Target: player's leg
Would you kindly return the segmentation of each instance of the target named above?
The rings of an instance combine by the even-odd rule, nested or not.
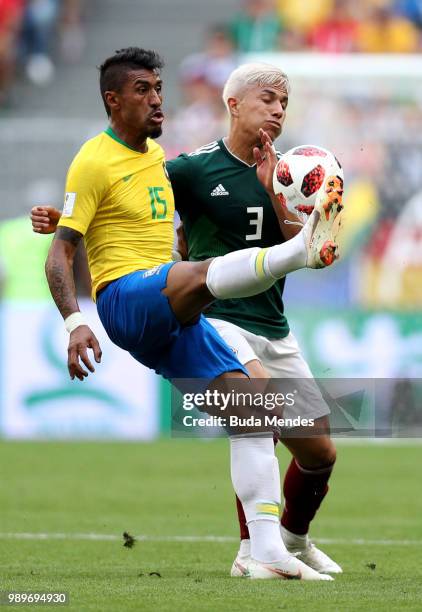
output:
[[[275,447],[272,433],[258,437],[254,435],[231,436],[231,466],[232,480],[238,502],[239,519],[246,528],[239,552],[233,564],[231,576],[248,576],[254,578],[302,578],[308,580],[329,579],[326,575],[318,570],[310,571],[310,566],[296,556],[290,558],[284,554],[280,556],[280,544],[279,533],[284,546],[277,505],[281,503],[281,494],[279,486],[279,464],[274,451]],[[265,371],[257,360],[247,363],[249,374],[256,374],[268,382]],[[297,567],[296,560],[302,561],[303,565]]]
[[[335,220],[341,208],[341,194],[337,188],[333,189],[324,185],[314,211],[300,233],[285,243],[264,249],[254,248],[237,251],[203,262],[179,262],[169,270],[166,288],[162,291],[168,298],[171,306],[178,320],[183,324],[192,322],[206,306],[216,298],[221,299],[248,297],[267,290],[279,279],[291,272],[306,267],[323,267],[332,263],[335,258],[335,249],[330,238]],[[334,195],[338,203],[334,206],[327,206]]]
[[[285,475],[283,488],[284,504],[281,521],[281,532],[284,543],[289,551],[295,554],[305,563],[317,571],[327,573],[341,573],[341,567],[322,551],[315,547],[308,536],[310,524],[328,491],[328,483],[335,461],[335,448],[329,436],[321,436],[316,438],[286,439],[282,441],[292,454],[293,458]],[[240,547],[230,573],[234,578],[243,576],[248,566],[251,554],[250,533],[241,501],[236,497],[237,511],[240,529]]]
[[[250,532],[243,505],[237,494],[236,497],[236,508],[239,525],[240,535],[240,544],[238,552],[231,568],[231,577],[242,577],[247,574],[251,556],[253,557],[251,546]],[[256,357],[248,359],[254,355],[253,351],[244,338],[233,338],[234,334],[229,333],[229,337],[222,335],[231,348],[235,348],[238,352],[237,355],[242,364],[244,364],[250,377],[256,380],[268,381],[269,375],[264,369],[261,363]],[[273,447],[276,443],[273,437]]]
[[[233,352],[202,315],[195,324],[183,326],[175,316],[163,291],[171,263],[146,272],[135,272],[110,283],[97,297],[97,305],[100,318],[108,334],[114,343],[128,351],[139,361],[167,378],[190,378],[211,380],[216,388],[230,390],[234,385],[235,379],[249,382],[247,372],[237,359]],[[251,437],[245,430],[232,431],[239,434],[231,438],[231,471],[234,488],[244,507],[247,519],[251,524],[252,549],[257,558],[249,569],[249,577],[254,578],[301,578],[307,580],[328,580],[328,576],[320,575],[287,552],[282,540],[279,528],[279,507],[281,495],[277,460],[274,455],[271,432],[260,429],[259,434],[256,429]]]
[[[297,573],[296,563],[286,550],[282,540],[279,528],[279,506],[281,499],[278,462],[275,456],[271,431],[265,431],[258,434],[253,432],[230,436],[231,458],[231,473],[234,489],[244,505],[251,532],[252,554],[257,560],[266,564],[282,560],[285,572]],[[177,379],[214,379],[209,388],[225,392],[233,388],[233,382],[245,376],[236,355],[204,317],[200,317],[198,323],[181,328],[177,337],[158,361],[155,370],[179,385]],[[190,347],[195,346],[195,354],[191,356]],[[228,406],[225,411],[225,415],[231,410]],[[300,571],[307,571],[301,566]]]
[[[324,553],[315,547],[307,536],[309,525],[324,497],[328,489],[327,483],[335,461],[336,453],[334,445],[329,436],[329,425],[326,418],[322,418],[317,421],[311,436],[308,430],[297,432],[297,437],[285,437],[284,442],[294,457],[285,477],[284,486],[284,494],[287,501],[283,514],[283,519],[286,523],[281,529],[284,542],[290,551],[299,554],[299,558],[318,571],[337,573],[342,569]],[[248,332],[229,322],[211,318],[210,321],[229,345],[237,354],[239,359],[246,367],[250,375],[256,378],[269,377],[270,372],[274,378],[313,378],[310,369],[301,355],[296,341],[292,334],[280,341],[272,341]],[[241,502],[237,499],[237,509],[240,528],[241,542],[239,550],[231,571],[231,576],[242,576],[245,568],[248,564],[250,553],[249,531]],[[287,506],[289,510],[289,523],[287,519]],[[264,369],[263,363],[269,368]]]
[[[257,382],[263,380],[262,390],[265,391],[265,387],[269,378],[269,374],[264,369],[255,352],[244,336],[240,333],[241,331],[239,327],[226,321],[210,317],[207,317],[208,320],[236,355],[240,362],[244,365],[248,372],[249,376]],[[231,572],[231,577],[242,577],[247,575],[251,554],[250,534],[245,514],[242,503],[236,494],[236,507],[240,532],[240,546],[235,559],[232,565]]]
[[[245,366],[249,374],[255,381],[259,385],[262,380],[261,392],[265,392],[268,384],[269,374],[264,368],[258,356],[265,355],[268,342],[265,338],[252,334],[229,322],[213,318],[208,318],[210,322],[229,346],[236,354],[241,363]],[[241,500],[236,496],[236,504],[240,530],[240,546],[235,559],[232,565],[231,572],[231,577],[242,577],[247,573],[251,557],[251,544],[249,527]],[[277,440],[273,440],[274,446]]]
[[[234,488],[244,508],[250,531],[251,547],[254,567],[248,566],[248,578],[301,578],[307,580],[327,580],[328,577],[317,573],[295,557],[286,551],[279,528],[279,505],[281,501],[281,492],[278,462],[275,456],[271,431],[253,432],[230,436],[231,460],[231,475]],[[173,341],[155,364],[156,371],[171,379],[177,378],[214,379],[209,388],[227,391],[233,389],[234,383],[243,377],[244,382],[249,382],[242,370],[244,369],[233,352],[205,318],[201,316],[196,324],[181,326]]]
[[[334,241],[339,228],[338,216],[342,208],[342,182],[334,177],[328,177],[320,191],[313,211],[303,229],[293,238],[282,244],[265,249],[249,249],[213,259],[207,274],[207,285],[211,293],[218,299],[248,297],[268,289],[272,284],[271,279],[275,281],[294,271],[305,267],[320,268],[331,265],[337,257],[337,246]],[[232,265],[237,271],[233,274]]]
[[[234,564],[235,572],[231,574],[256,579],[292,579],[315,580],[330,580],[330,577],[311,568],[294,555],[287,554],[280,530],[279,507],[281,503],[280,478],[278,460],[275,455],[273,437],[271,432],[270,434],[258,436],[254,434],[230,437],[231,455],[231,473],[233,486],[244,512],[249,533],[250,548],[246,563],[236,559]]]
[[[170,264],[151,271],[134,273],[110,283],[98,296],[97,305],[101,320],[111,340],[143,364],[176,383],[178,379],[188,379],[203,380],[207,387],[212,380],[212,388],[229,389],[241,378],[248,381],[246,372],[232,351],[212,326],[201,315],[197,323],[184,326],[178,321],[162,291],[166,284]],[[230,439],[231,451],[231,473],[235,490],[245,507],[248,518],[251,522],[253,552],[260,562],[283,561],[283,571],[295,575],[300,571],[306,575],[307,569],[286,551],[279,529],[279,507],[281,495],[278,465],[274,453],[271,432],[265,431],[253,436],[239,435]]]
[[[281,502],[280,474],[271,431],[257,433],[253,431],[249,434],[244,432],[240,435],[230,435],[231,473],[233,486],[244,511],[250,534],[249,562],[244,575],[251,578],[261,579],[276,578],[301,578],[305,580],[326,580],[330,578],[311,569],[286,551],[281,535],[279,524],[279,506]],[[242,367],[232,351],[211,326],[204,317],[200,317],[198,323],[184,327],[170,348],[165,353],[155,369],[168,378],[180,377],[214,379],[209,388],[227,392],[233,388],[234,379],[244,377],[243,372],[227,371],[217,376],[224,362],[226,368]],[[195,346],[195,353],[188,351],[191,346]]]
[[[330,436],[329,420],[326,415],[315,420],[314,428],[298,428],[281,436],[281,440],[291,453],[293,457],[284,478],[283,491],[285,502],[281,520],[281,527],[283,539],[288,549],[316,570],[331,573],[341,573],[341,567],[320,550],[314,546],[308,536],[311,522],[314,518],[329,489],[328,484],[336,459],[336,448]],[[265,354],[269,358],[264,363],[273,377],[313,381],[311,370],[301,354],[296,339],[290,333],[285,339],[273,342],[267,347]],[[316,416],[324,412],[324,401],[319,408],[318,398],[319,392],[315,387]]]
[[[308,535],[311,522],[314,518],[329,489],[328,482],[332,472],[336,458],[335,446],[328,434],[314,437],[290,437],[282,439],[283,444],[289,449],[293,457],[285,475],[283,486],[283,493],[285,501],[281,519],[281,528],[283,540],[290,552],[297,554],[300,559],[318,571],[326,573],[342,573],[342,568],[322,551],[315,547]],[[328,419],[323,416],[316,425],[320,431],[325,425],[329,428]],[[301,436],[309,436],[309,432],[302,432]]]

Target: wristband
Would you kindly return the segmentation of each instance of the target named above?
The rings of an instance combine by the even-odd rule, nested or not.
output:
[[[86,323],[83,316],[81,312],[78,311],[73,313],[66,318],[64,322],[65,324],[66,329],[69,333],[73,332],[76,328],[82,325],[86,325]]]

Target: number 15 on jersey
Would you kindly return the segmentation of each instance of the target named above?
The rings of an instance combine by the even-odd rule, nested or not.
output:
[[[164,187],[148,187],[149,192],[151,209],[152,213],[152,219],[165,219],[167,214],[167,204],[166,200],[160,197],[160,192],[164,191]]]

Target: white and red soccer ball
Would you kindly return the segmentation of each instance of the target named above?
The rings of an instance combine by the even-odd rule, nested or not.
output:
[[[282,205],[286,206],[290,212],[302,215],[309,215],[313,210],[318,192],[327,176],[337,176],[343,181],[344,177],[342,167],[334,155],[329,151],[321,147],[313,145],[301,145],[293,148],[282,155],[276,166],[273,177],[273,183],[274,191]]]

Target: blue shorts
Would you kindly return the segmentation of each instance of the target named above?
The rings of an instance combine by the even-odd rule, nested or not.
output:
[[[167,297],[161,292],[166,286],[168,273],[174,262],[148,270],[134,272],[109,283],[97,296],[97,308],[102,324],[113,343],[127,351],[137,360],[167,379],[186,378],[197,378],[212,379],[227,371],[243,371],[247,376],[247,371],[229,347],[202,314],[195,324],[183,326],[177,320],[171,308]]]

